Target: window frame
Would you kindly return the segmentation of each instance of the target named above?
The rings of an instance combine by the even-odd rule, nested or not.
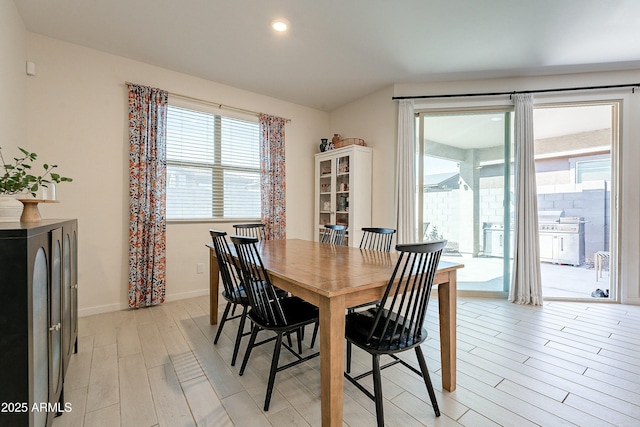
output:
[[[582,177],[581,172],[581,166],[586,166],[584,165],[603,162],[607,162],[609,167],[608,170],[608,177],[607,181],[611,181],[612,172],[611,163],[611,156],[593,156],[591,157],[583,157],[570,160],[572,176],[572,181],[576,184],[582,184],[586,182],[594,181],[593,179],[589,179],[585,181]],[[598,171],[603,173],[604,170]],[[582,172],[586,172],[583,169]]]

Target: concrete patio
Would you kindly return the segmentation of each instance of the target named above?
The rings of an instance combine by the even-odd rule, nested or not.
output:
[[[543,298],[559,298],[575,300],[610,300],[606,298],[592,298],[591,293],[597,289],[610,289],[610,274],[607,266],[602,273],[602,278],[596,279],[596,273],[592,265],[586,264],[576,267],[569,265],[561,265],[546,263],[541,263],[541,270],[543,286]],[[448,261],[462,263],[466,266],[458,272],[458,289],[465,291],[491,291],[498,292],[503,291],[503,262],[502,258],[485,257],[447,256],[443,255],[442,259]]]

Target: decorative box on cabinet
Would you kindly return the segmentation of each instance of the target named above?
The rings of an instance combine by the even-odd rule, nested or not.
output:
[[[0,385],[0,410],[0,425],[23,426],[50,426],[55,415],[70,409],[64,403],[63,386],[71,352],[77,349],[77,220],[44,220],[36,224],[0,223]]]
[[[326,151],[315,155],[315,215],[314,223],[316,228],[315,240],[320,240],[325,224],[347,225],[347,237],[344,243],[350,246],[359,246],[363,227],[371,227],[372,161],[372,148],[352,145],[343,148]]]

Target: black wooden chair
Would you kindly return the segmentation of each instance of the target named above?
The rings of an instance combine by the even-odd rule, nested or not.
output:
[[[436,416],[440,414],[433,387],[420,344],[427,339],[427,331],[423,325],[426,315],[431,290],[441,254],[447,241],[435,241],[426,243],[397,245],[395,249],[401,253],[379,305],[368,309],[347,314],[345,329],[346,340],[372,355],[372,370],[354,377],[345,372],[345,377],[375,402],[378,426],[384,426],[384,420],[381,378],[381,369],[400,363],[419,375],[423,378]],[[420,368],[420,371],[395,355],[414,348]],[[371,374],[373,375],[374,394],[372,394],[357,381]],[[394,361],[380,367],[380,355],[389,355]]]
[[[244,333],[244,329],[249,303],[246,293],[242,284],[240,271],[234,258],[232,257],[228,243],[225,237],[227,233],[223,231],[211,230],[210,231],[224,289],[222,296],[227,301],[213,344],[217,344],[222,331],[227,321],[234,319],[239,318],[240,320],[235,342],[231,365],[235,366],[237,356],[241,340],[244,335],[249,335]],[[235,315],[235,310],[238,305],[242,306],[242,311],[240,315]],[[233,310],[231,316],[228,314],[233,306]],[[212,310],[218,308],[212,307]]]
[[[338,245],[343,245],[346,232],[348,226],[340,225],[326,224],[320,242],[329,244]]]
[[[359,247],[363,249],[389,253],[391,249],[392,238],[396,231],[395,229],[383,228],[362,228],[363,234]],[[351,344],[348,341],[346,349],[347,369],[348,374],[350,371],[352,348]],[[373,302],[362,304],[348,309],[348,313],[352,313],[357,309],[375,304],[379,304],[379,301],[373,301]]]
[[[393,236],[396,233],[396,229],[384,228],[377,228],[368,227],[362,228],[363,234],[359,247],[361,249],[371,250],[390,253]],[[364,304],[354,307],[348,309],[348,313],[355,311],[355,309],[368,306],[377,303],[376,301]],[[351,357],[351,345],[347,344],[347,362],[349,362]],[[311,345],[314,345],[317,334],[317,324],[314,330]]]
[[[390,252],[393,236],[396,231],[395,229],[383,228],[362,228],[363,234],[359,247],[362,249],[366,249],[386,252]]]
[[[249,224],[235,224],[233,225],[236,235],[254,237],[261,241],[266,240],[265,224],[259,223],[251,223]]]
[[[293,296],[282,296],[272,284],[266,272],[257,248],[258,239],[250,237],[232,236],[231,239],[236,249],[250,306],[248,316],[253,325],[251,335],[239,374],[243,375],[253,348],[275,339],[275,343],[264,406],[264,410],[268,411],[276,374],[278,372],[306,361],[318,356],[319,351],[302,358],[301,333],[303,327],[318,321],[318,308],[313,305]],[[280,353],[282,346],[296,357],[295,361],[282,366],[278,366]],[[298,354],[290,345],[283,342],[283,336],[291,333],[296,331],[298,338]],[[256,343],[257,333],[262,330],[266,330],[276,333],[275,337]]]

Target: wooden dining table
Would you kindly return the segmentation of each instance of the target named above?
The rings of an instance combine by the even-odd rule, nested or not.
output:
[[[343,246],[338,246],[297,239],[263,241],[259,243],[260,253],[265,267],[274,285],[319,307],[320,333],[321,409],[323,426],[343,426],[343,400],[345,337],[345,309],[380,299],[395,267],[398,255],[394,253],[388,253]],[[456,388],[456,273],[464,265],[441,261],[434,280],[438,292],[442,386],[445,390],[452,391]],[[218,317],[219,271],[213,247],[209,245],[210,251],[210,323],[216,325]]]

